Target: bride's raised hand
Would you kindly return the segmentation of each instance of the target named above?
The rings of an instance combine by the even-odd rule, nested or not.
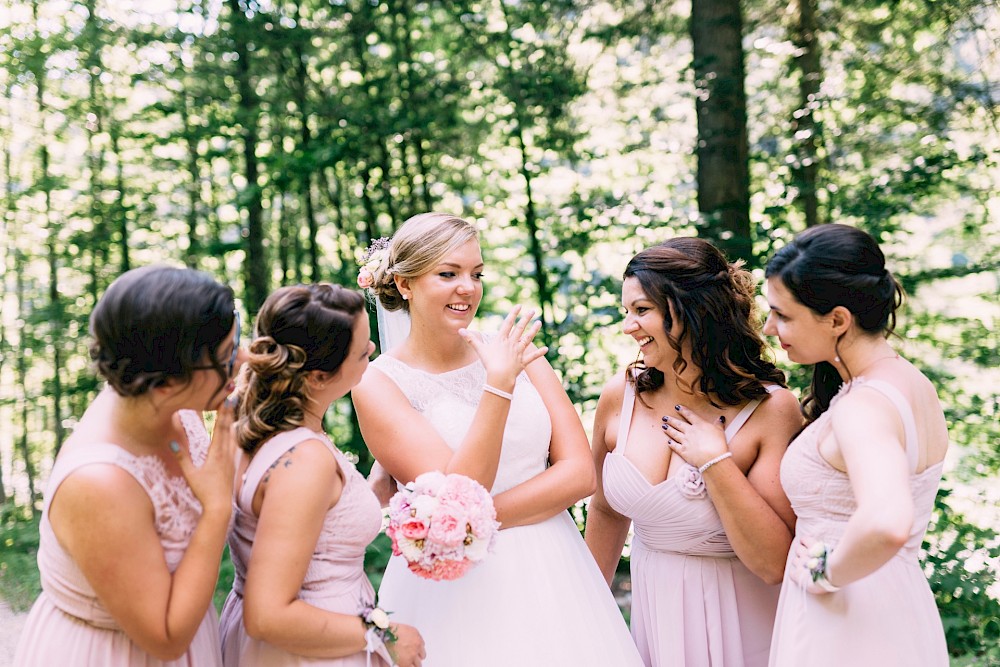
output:
[[[459,332],[474,349],[480,358],[487,372],[487,383],[505,390],[511,389],[517,376],[531,363],[546,354],[547,346],[537,347],[531,342],[542,326],[540,321],[532,321],[535,311],[530,309],[519,318],[521,306],[514,306],[505,319],[497,335],[487,340],[477,334],[464,329]]]

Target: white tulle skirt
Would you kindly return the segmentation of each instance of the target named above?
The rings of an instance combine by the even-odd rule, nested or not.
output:
[[[458,581],[428,581],[410,572],[401,556],[390,559],[379,593],[380,606],[392,613],[391,619],[416,626],[425,638],[427,654],[423,667],[559,667],[630,667],[643,665],[612,594],[570,516],[565,512],[538,524],[501,530],[493,553]]]

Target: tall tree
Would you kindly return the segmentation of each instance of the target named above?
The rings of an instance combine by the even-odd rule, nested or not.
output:
[[[821,58],[815,0],[797,0],[795,5],[796,23],[794,30],[795,58],[799,72],[799,105],[793,114],[791,126],[796,147],[793,165],[793,183],[797,192],[797,201],[803,212],[807,227],[821,223],[818,198],[819,150],[821,140],[816,114],[819,104],[819,95],[822,81]]]
[[[690,30],[693,48],[692,66],[696,89],[697,133],[697,200],[699,210],[703,217],[705,235],[718,245],[731,259],[742,258],[752,262],[752,247],[750,227],[750,187],[743,40],[743,19],[740,0],[698,0],[692,3]]]
[[[263,303],[269,291],[269,269],[265,252],[262,196],[258,166],[257,147],[259,136],[260,102],[256,91],[251,58],[253,43],[252,37],[254,25],[248,16],[258,16],[256,2],[251,8],[242,0],[227,0],[230,23],[230,37],[235,55],[235,77],[239,91],[237,117],[242,143],[243,164],[246,186],[240,196],[240,201],[245,212],[246,234],[246,260],[243,273],[246,290],[246,304],[251,314],[255,314]]]

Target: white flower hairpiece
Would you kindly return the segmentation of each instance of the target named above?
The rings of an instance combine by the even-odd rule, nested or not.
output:
[[[362,255],[361,266],[358,273],[357,282],[358,286],[363,289],[371,289],[374,285],[374,273],[382,263],[387,255],[389,250],[390,240],[387,236],[373,240],[371,244]]]

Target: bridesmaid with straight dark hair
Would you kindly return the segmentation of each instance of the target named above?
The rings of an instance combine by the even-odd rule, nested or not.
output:
[[[781,480],[798,518],[795,538],[788,558],[775,627],[770,664],[775,667],[866,665],[947,666],[949,662],[943,630],[932,593],[917,556],[933,509],[948,443],[946,421],[933,384],[887,343],[902,299],[902,288],[886,267],[884,255],[871,235],[846,225],[826,224],[805,231],[775,254],[766,267],[767,296],[771,309],[764,332],[776,336],[792,361],[813,366],[812,384],[802,403],[808,425],[791,444],[781,466]]]

